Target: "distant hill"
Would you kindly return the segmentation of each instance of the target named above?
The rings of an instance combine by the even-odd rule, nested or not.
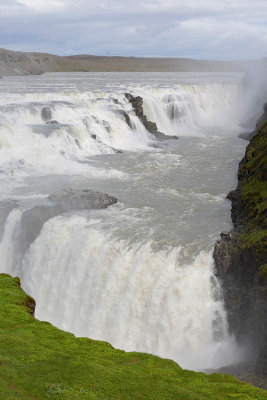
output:
[[[43,53],[10,51],[5,49],[0,49],[0,76],[40,74],[47,72],[65,72],[78,71],[89,72],[130,71],[159,72],[164,71],[168,72],[181,71],[217,72],[228,71],[243,71],[250,65],[251,61],[227,61],[197,60],[182,58],[141,58],[137,57],[105,56],[83,55],[65,56],[60,56]]]

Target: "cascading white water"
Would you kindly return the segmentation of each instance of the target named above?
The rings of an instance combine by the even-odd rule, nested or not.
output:
[[[101,171],[97,171],[87,163],[88,156],[104,154],[113,154],[116,150],[131,151],[148,150],[155,138],[148,133],[139,119],[132,110],[131,105],[124,96],[125,91],[131,90],[133,94],[142,96],[144,100],[144,111],[148,118],[157,123],[159,130],[168,135],[175,134],[201,136],[206,135],[212,128],[212,135],[220,133],[220,127],[225,124],[225,116],[227,112],[229,124],[232,129],[234,124],[231,110],[240,92],[240,87],[236,84],[216,83],[207,83],[203,85],[187,85],[183,84],[172,87],[154,88],[148,87],[120,88],[116,87],[105,92],[94,91],[88,92],[44,92],[40,87],[36,88],[37,93],[3,93],[0,100],[0,146],[1,164],[6,173],[11,177],[37,176],[57,173],[70,174],[84,174],[101,175]],[[51,115],[51,121],[44,121],[42,114],[43,108],[49,108]],[[124,112],[129,115],[134,128],[132,130],[126,123]],[[218,127],[214,131],[214,124]]]
[[[17,247],[20,240],[22,210],[15,209],[9,215],[0,249],[1,258],[5,267],[2,271],[21,276],[24,289],[35,297],[37,303],[36,316],[48,320],[55,325],[74,334],[107,341],[119,348],[147,352],[174,359],[185,368],[199,370],[210,368],[217,368],[234,362],[237,357],[236,343],[227,330],[227,321],[220,292],[219,284],[214,276],[211,252],[201,251],[191,264],[185,264],[181,255],[183,249],[178,247],[155,251],[149,242],[130,243],[126,240],[115,239],[110,232],[104,233],[99,227],[101,220],[82,215],[63,216],[50,219],[44,226],[41,232],[21,261]]]
[[[235,113],[236,109],[231,110],[240,94],[241,89],[239,85],[220,84],[212,83],[203,85],[180,85],[175,88],[169,89],[156,88],[148,90],[149,96],[144,94],[145,103],[144,106],[145,113],[149,119],[156,121],[160,130],[167,134],[172,135],[178,132],[182,135],[188,135],[192,136],[192,132],[196,135],[202,136],[207,134],[210,128],[224,126],[224,128],[228,127],[231,131],[236,128],[237,122],[235,119]],[[225,115],[229,118],[225,121]]]
[[[240,359],[241,355],[233,337],[228,334],[227,321],[219,285],[214,275],[212,257],[212,247],[219,232],[230,227],[229,206],[223,197],[233,187],[236,166],[245,145],[222,130],[226,112],[233,132],[235,125],[231,110],[240,94],[238,83],[224,82],[177,83],[177,75],[168,83],[144,85],[135,75],[125,75],[123,86],[119,76],[90,74],[72,76],[61,74],[50,74],[42,77],[20,78],[30,82],[31,90],[16,86],[18,78],[10,78],[11,88],[7,93],[5,79],[0,84],[4,88],[0,101],[0,162],[3,173],[0,177],[2,188],[0,207],[3,223],[0,247],[1,271],[20,276],[24,289],[37,300],[36,316],[78,335],[107,341],[122,349],[148,352],[173,359],[186,368],[201,370],[230,364]],[[45,214],[42,207],[49,207],[48,194],[65,187],[91,188],[114,195],[120,202],[104,211],[73,211],[56,216]],[[155,138],[147,132],[124,95],[125,91],[143,97],[145,114],[166,134],[191,135],[158,147]],[[58,76],[62,77],[66,90],[52,88]],[[130,116],[134,129],[127,125],[124,112]],[[117,149],[125,152],[117,154]]]
[[[213,288],[210,280],[213,275],[211,253],[201,252],[190,265],[179,265],[179,247],[155,252],[148,243],[136,243],[132,246],[126,241],[119,241],[93,227],[98,221],[90,221],[84,216],[56,217],[45,224],[41,234],[32,246],[24,261],[23,270],[23,285],[30,293],[34,293],[37,301],[37,316],[47,317],[55,325],[78,335],[108,341],[116,347],[152,353],[173,359],[186,368],[202,369],[221,366],[233,362],[236,357],[234,340],[228,336],[226,318],[221,299],[214,300]],[[217,329],[219,337],[213,337]]]
[[[62,93],[63,101],[52,100],[57,96],[50,94],[24,95],[21,103],[8,105],[2,107],[0,131],[0,148],[5,170],[11,174],[31,175],[34,170],[37,175],[51,173],[62,173],[75,172],[79,174],[84,168],[84,173],[88,173],[88,165],[83,168],[81,162],[86,162],[89,156],[108,153],[115,153],[114,149],[125,150],[131,150],[146,149],[151,137],[134,113],[131,117],[136,128],[134,131],[129,128],[122,113],[130,110],[130,105],[121,94],[121,104],[117,105],[113,102],[113,98],[98,98],[99,94],[74,95],[73,103],[67,102],[73,96]],[[42,111],[45,107],[51,109],[52,123],[47,125],[42,119]],[[97,171],[93,170],[93,174],[97,174]],[[8,95],[8,101],[12,100]]]

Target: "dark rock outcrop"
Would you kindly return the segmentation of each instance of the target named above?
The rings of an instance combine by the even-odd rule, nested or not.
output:
[[[24,255],[29,246],[38,236],[45,222],[52,218],[67,212],[75,210],[80,210],[103,209],[117,202],[116,198],[100,192],[96,192],[92,190],[75,190],[70,188],[68,189],[63,189],[50,195],[47,200],[47,204],[43,205],[38,205],[24,212],[21,219],[21,224],[22,228],[21,233],[21,237],[19,241],[21,247],[18,251]]]
[[[46,106],[42,108],[41,112],[41,116],[43,120],[43,121],[48,122],[50,122],[52,117],[51,112],[51,111],[50,107]]]
[[[261,281],[258,275],[258,267],[256,260],[255,249],[244,251],[240,242],[240,233],[233,230],[228,237],[221,235],[221,240],[217,241],[214,251],[214,257],[217,270],[217,276],[221,281],[223,285],[224,297],[225,305],[228,313],[229,331],[235,335],[239,343],[243,344],[246,348],[248,360],[248,364],[255,364],[255,371],[263,375],[267,373],[267,340],[266,336],[267,328],[267,310],[266,287],[265,283]]]
[[[143,100],[141,96],[137,96],[135,97],[133,96],[129,93],[125,93],[125,96],[127,99],[131,104],[136,115],[140,120],[148,131],[153,134],[154,134],[158,133],[158,129],[156,123],[147,120],[147,118],[144,114],[143,109]]]
[[[47,121],[47,124],[54,125],[59,125],[60,123],[56,120],[50,120],[52,121]]]
[[[111,205],[117,202],[117,199],[106,194],[105,193],[97,192],[90,190],[79,190],[67,189],[63,189],[57,192],[56,192],[49,196],[49,199],[54,203],[56,208],[59,208],[60,212],[64,212],[73,210],[94,209],[101,209],[106,208]]]
[[[34,316],[35,312],[36,303],[34,299],[31,296],[27,295],[26,300],[26,305],[28,308],[31,315]]]
[[[60,125],[58,121],[54,120],[52,120],[52,113],[50,107],[46,106],[42,108],[41,112],[41,116],[44,122],[49,125]]]
[[[248,365],[253,365],[254,374],[258,376],[267,376],[267,228],[266,224],[267,204],[266,191],[267,167],[266,163],[267,149],[267,122],[258,128],[246,150],[245,156],[239,164],[237,189],[229,193],[228,197],[232,202],[232,209],[231,213],[234,229],[228,233],[222,233],[214,248],[214,258],[218,277],[222,283],[226,308],[228,312],[229,327],[231,332],[235,334],[237,339],[248,351]]]
[[[132,129],[134,129],[134,125],[131,120],[129,115],[125,112],[123,110],[123,115],[128,126]]]
[[[149,132],[159,139],[165,139],[167,138],[172,139],[176,139],[179,137],[175,136],[172,136],[166,135],[159,131],[155,122],[149,121],[145,115],[144,116],[143,104],[143,100],[141,96],[134,96],[129,93],[125,93],[125,96],[127,99],[131,104],[136,115],[140,120],[147,130]],[[126,118],[126,120],[127,124],[131,127],[129,123]]]

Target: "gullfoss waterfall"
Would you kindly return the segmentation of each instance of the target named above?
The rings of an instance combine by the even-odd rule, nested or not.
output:
[[[219,232],[231,228],[229,205],[225,198],[226,194],[235,184],[235,170],[246,144],[237,138],[238,126],[233,110],[242,93],[238,77],[232,74],[219,75],[169,74],[81,74],[51,74],[35,77],[13,77],[3,79],[0,84],[1,98],[0,105],[1,211],[0,249],[1,271],[21,277],[23,288],[37,300],[36,316],[76,335],[107,341],[117,348],[147,352],[173,359],[184,368],[202,370],[231,364],[240,360],[242,353],[229,333],[220,285],[214,275],[212,249]],[[76,199],[67,209],[54,201],[49,195],[69,189],[79,192],[88,188],[115,196],[119,201],[107,208],[88,208]],[[126,92],[142,97],[144,113],[167,137],[158,139],[146,129],[125,96]],[[178,141],[170,135],[179,135]]]

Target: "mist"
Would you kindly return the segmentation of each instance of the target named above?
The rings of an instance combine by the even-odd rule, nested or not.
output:
[[[243,126],[248,129],[254,129],[257,120],[263,112],[263,106],[267,101],[267,58],[256,61],[251,64],[250,68],[247,67],[242,80],[243,94],[243,102],[240,106],[240,120]]]

